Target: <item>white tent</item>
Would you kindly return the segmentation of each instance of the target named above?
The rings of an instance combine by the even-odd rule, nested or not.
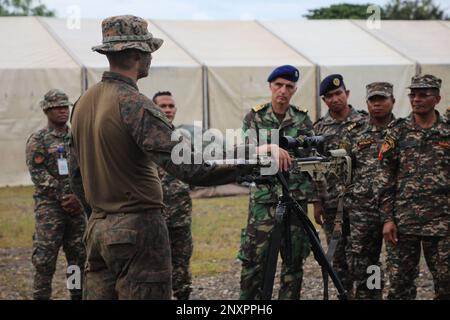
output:
[[[164,39],[164,45],[154,53],[149,77],[139,80],[138,85],[141,92],[151,98],[155,92],[168,90],[172,92],[177,103],[178,111],[175,124],[188,123],[202,120],[202,67],[166,35],[149,22],[149,31],[156,37]],[[101,44],[102,39],[101,26],[101,20],[91,19],[83,19],[78,27],[67,25],[66,19],[44,18],[43,20],[49,30],[74,57],[82,65],[87,69],[87,85],[91,86],[101,80],[102,72],[108,69],[108,62],[105,56],[91,50],[92,47]]]
[[[350,101],[356,108],[365,109],[365,84],[374,81],[391,81],[397,101],[395,111],[397,115],[404,116],[410,112],[409,102],[406,96],[411,77],[417,72],[436,74],[443,79],[441,111],[450,105],[450,21],[381,21],[381,29],[368,29],[364,21],[330,20],[265,22],[249,21],[149,21],[149,30],[157,37],[163,38],[165,43],[154,55],[149,77],[138,81],[141,92],[151,97],[158,90],[172,90],[178,105],[176,124],[190,124],[195,120],[207,120],[204,125],[221,129],[241,127],[243,115],[252,107],[270,100],[270,92],[266,79],[272,68],[284,64],[292,64],[300,69],[301,77],[299,89],[292,102],[308,109],[313,120],[328,110],[318,97],[318,83],[329,73],[342,73],[351,92]],[[45,125],[45,117],[37,105],[50,88],[59,88],[67,93],[74,102],[84,90],[97,82],[108,65],[105,56],[91,51],[91,47],[101,43],[101,20],[83,19],[79,21],[54,18],[2,17],[0,23],[3,39],[0,45],[0,145],[1,149],[0,186],[8,185],[29,184],[30,180],[25,163],[25,143],[29,134]]]
[[[307,20],[309,21],[275,22],[264,22],[263,24],[276,35],[283,39],[313,62],[320,66],[320,80],[330,74],[339,73],[343,75],[345,84],[350,91],[350,103],[357,109],[367,109],[365,101],[365,85],[374,81],[388,81],[394,84],[394,92],[397,97],[397,106],[408,106],[405,88],[415,73],[415,63],[396,52],[348,20],[335,20],[331,21],[317,20]],[[408,108],[396,108],[396,114],[402,116],[408,114]],[[322,101],[321,114],[323,115],[328,111],[326,106]]]
[[[60,89],[68,94],[71,101],[77,99],[81,91],[81,69],[47,32],[38,19],[30,17],[9,17],[0,19],[0,28],[2,36],[0,51],[0,150],[2,150],[0,157],[1,168],[0,177],[0,186],[7,185],[30,184],[30,179],[25,160],[25,146],[28,136],[34,131],[44,126],[46,119],[39,106],[39,102],[48,90],[54,88]]]
[[[298,93],[294,96],[293,103],[309,109],[311,116],[315,118],[315,69],[312,64],[262,27],[257,22],[245,21],[156,21],[155,23],[201,63],[207,66],[208,72],[209,116],[209,126],[220,130],[241,128],[243,116],[255,105],[270,101],[270,92],[266,79],[274,67],[285,64],[291,64],[297,66],[300,70],[301,76]]]
[[[375,36],[376,38],[385,43],[403,55],[408,57],[416,62],[418,67],[418,71],[423,74],[432,74],[442,79],[443,83],[441,90],[441,101],[437,108],[442,112],[450,105],[450,28],[445,28],[445,24],[437,21],[382,21],[380,28],[374,29],[368,29],[364,21],[354,21],[360,26]],[[404,107],[409,109],[409,102]],[[446,23],[450,27],[450,22]]]

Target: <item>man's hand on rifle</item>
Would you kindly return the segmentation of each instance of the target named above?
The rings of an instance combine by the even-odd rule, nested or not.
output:
[[[275,144],[265,144],[267,145],[263,145],[256,148],[256,152],[258,155],[263,154],[268,154],[270,153],[273,158],[277,161],[279,169],[281,169],[281,171],[288,171],[292,163],[292,160],[288,152],[277,145]]]
[[[325,211],[322,204],[320,200],[318,201],[313,202],[314,212],[314,218],[316,223],[323,226]]]
[[[77,197],[73,194],[69,194],[69,195],[64,196],[62,201],[61,204],[62,208],[67,212],[71,214],[79,214],[82,212],[80,203]]]
[[[388,242],[388,241],[395,245],[398,243],[397,232],[397,226],[396,226],[394,221],[388,221],[384,223],[383,230],[383,236],[385,241]]]

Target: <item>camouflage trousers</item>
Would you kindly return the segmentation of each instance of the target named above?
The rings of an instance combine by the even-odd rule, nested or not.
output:
[[[276,207],[272,204],[256,203],[250,203],[248,223],[246,229],[242,229],[241,240],[241,247],[238,257],[242,263],[240,286],[240,300],[250,300],[261,299],[262,288],[263,286],[264,268],[267,261],[271,236],[274,226],[274,215]],[[282,239],[281,254],[282,261],[280,279],[280,287],[278,299],[283,299],[298,300],[300,296],[303,273],[303,266],[304,260],[308,257],[310,250],[310,245],[306,234],[297,217],[292,212],[290,229],[291,237],[292,261],[289,266],[285,260],[285,254],[284,239]],[[306,210],[307,205],[304,201],[301,205]]]
[[[188,226],[174,227],[169,226],[168,229],[171,249],[172,265],[172,285],[173,295],[179,300],[188,300],[192,290],[191,283],[190,261],[193,251],[193,245],[191,229],[191,225],[186,225]]]
[[[353,285],[348,264],[348,254],[347,250],[348,246],[348,239],[350,232],[350,228],[349,223],[348,214],[344,209],[343,217],[342,230],[342,234],[340,239],[336,247],[332,263],[333,267],[347,292],[350,298],[352,294]],[[325,211],[324,223],[323,227],[325,232],[326,238],[327,243],[330,243],[335,224],[336,208],[332,209],[328,208]]]
[[[52,281],[56,268],[58,253],[61,245],[65,254],[67,262],[69,266],[79,266],[82,276],[85,259],[85,249],[82,240],[86,225],[85,216],[80,214],[73,216],[63,210],[58,203],[52,204],[41,204],[37,203],[35,211],[35,232],[33,236],[33,243],[32,262],[34,269],[33,298],[37,300],[46,300],[51,298],[52,286]],[[70,289],[71,299],[81,299],[81,289]]]
[[[347,260],[351,279],[354,283],[355,287],[354,298],[367,300],[372,299],[382,300],[383,277],[380,272],[380,288],[369,289],[367,281],[372,272],[367,273],[369,266],[378,266],[381,272],[380,257],[383,237],[382,232],[383,227],[380,218],[379,212],[371,208],[367,208],[355,202],[352,207],[348,209],[350,228],[350,234],[347,245]]]
[[[103,212],[93,212],[89,219],[87,231],[85,235],[87,258],[85,272],[85,284],[83,290],[83,299],[92,300],[104,299],[108,300],[123,299],[141,300],[146,299],[171,299],[171,261],[169,240],[167,228],[160,209],[156,209],[138,213],[123,213],[107,214]]]
[[[450,236],[442,237],[438,237],[409,235],[398,233],[398,242],[396,247],[389,243],[386,244],[387,254],[387,264],[389,275],[390,285],[388,299],[401,299],[412,300],[416,298],[416,286],[414,282],[419,274],[419,265],[422,247],[427,265],[433,277],[435,295],[435,299],[450,299]]]

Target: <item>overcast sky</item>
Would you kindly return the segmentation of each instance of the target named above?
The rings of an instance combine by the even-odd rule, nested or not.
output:
[[[304,19],[303,15],[307,14],[308,10],[343,2],[364,4],[369,3],[384,5],[388,0],[344,0],[338,1],[324,0],[202,0],[41,0],[47,7],[56,11],[57,16],[65,17],[79,10],[82,18],[103,18],[114,15],[131,14],[151,19],[173,19],[218,20],[222,19],[229,20],[277,20]],[[447,14],[450,14],[450,0],[435,0]]]

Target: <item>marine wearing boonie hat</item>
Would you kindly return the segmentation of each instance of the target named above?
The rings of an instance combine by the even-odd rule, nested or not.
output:
[[[136,49],[145,52],[151,53],[157,50],[161,47],[163,40],[158,38],[154,38],[147,28],[149,24],[142,18],[130,15],[124,15],[122,16],[115,16],[107,18],[102,21],[102,32],[103,38],[102,45],[92,47],[92,50],[104,54],[111,52],[117,52],[128,49]]]

